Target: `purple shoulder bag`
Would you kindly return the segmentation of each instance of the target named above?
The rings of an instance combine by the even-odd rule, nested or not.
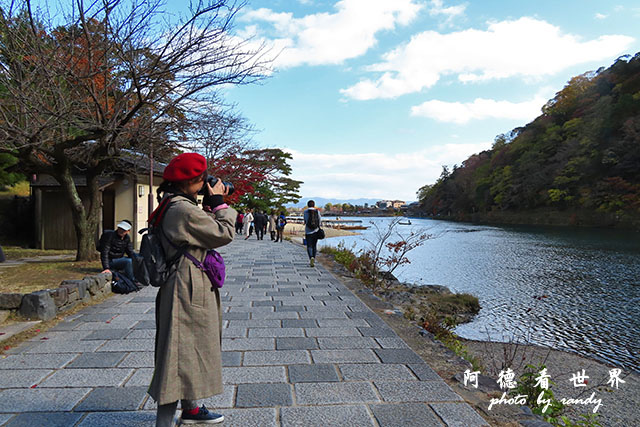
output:
[[[223,286],[225,278],[225,266],[223,258],[217,251],[212,249],[207,251],[207,253],[203,263],[201,262],[188,252],[184,250],[184,255],[193,262],[196,267],[205,273],[211,282],[213,291],[214,288],[220,288]]]

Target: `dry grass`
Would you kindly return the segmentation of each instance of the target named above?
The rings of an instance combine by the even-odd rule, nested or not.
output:
[[[73,255],[77,252],[73,250],[46,250],[34,249],[26,248],[18,246],[3,246],[3,251],[7,260],[17,260],[41,256]]]
[[[58,287],[63,280],[80,279],[86,276],[99,273],[102,269],[100,261],[78,262],[72,260],[65,260],[28,262],[13,266],[0,267],[0,293],[28,293],[39,290]],[[8,261],[41,256],[64,255],[73,255],[75,251],[60,251],[28,249],[17,247],[2,247]]]

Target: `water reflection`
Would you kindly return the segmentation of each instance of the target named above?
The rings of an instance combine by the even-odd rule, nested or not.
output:
[[[396,273],[401,281],[426,284],[442,284],[457,292],[468,292],[479,297],[482,309],[473,322],[458,327],[456,333],[470,339],[517,340],[526,337],[531,342],[574,352],[640,372],[640,304],[640,235],[633,233],[607,230],[530,227],[500,227],[472,225],[439,221],[412,219],[412,225],[397,228],[402,233],[424,230],[436,236],[410,254],[411,264]],[[373,226],[362,235],[324,240],[323,244],[337,245],[341,241],[348,246],[364,247],[363,237],[373,238]],[[383,228],[389,218],[370,219]]]

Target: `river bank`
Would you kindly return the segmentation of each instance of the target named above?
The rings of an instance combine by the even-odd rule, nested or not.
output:
[[[324,253],[319,260],[359,296],[366,304],[379,313],[410,346],[457,392],[493,425],[503,427],[519,426],[527,417],[519,405],[496,405],[489,410],[490,400],[499,398],[502,393],[494,382],[503,366],[512,368],[518,378],[526,364],[545,364],[554,384],[552,388],[557,399],[587,398],[594,392],[594,399],[601,399],[596,420],[603,426],[638,425],[640,416],[636,408],[640,408],[640,376],[630,372],[623,372],[621,377],[624,381],[617,390],[607,385],[610,370],[614,367],[573,354],[533,345],[523,346],[485,341],[460,340],[466,348],[468,355],[480,361],[482,374],[493,379],[492,384],[481,386],[479,390],[462,384],[464,370],[473,369],[470,363],[458,356],[421,328],[421,320],[414,310],[406,310],[411,297],[401,290],[379,293],[374,293],[357,280],[354,275]],[[591,414],[595,405],[568,404],[564,414],[576,423],[582,414]],[[576,389],[570,379],[575,373],[580,373],[584,369],[589,378],[586,387]]]
[[[602,228],[613,228],[627,230],[640,231],[640,216],[622,215],[614,213],[579,210],[560,210],[548,208],[542,208],[528,211],[500,211],[465,213],[459,213],[448,215],[429,216],[423,212],[413,211],[408,216],[458,222],[466,222],[476,224],[499,225],[521,225],[544,226]]]

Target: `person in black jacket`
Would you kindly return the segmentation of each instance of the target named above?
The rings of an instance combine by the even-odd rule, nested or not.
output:
[[[256,213],[254,217],[254,227],[256,232],[256,236],[258,240],[263,240],[264,232],[264,228],[266,224],[266,216],[260,211],[256,211]]]
[[[131,222],[126,219],[117,224],[117,228],[115,231],[111,230],[105,231],[100,239],[101,262],[105,272],[109,273],[113,270],[119,272],[121,272],[133,281],[135,280],[134,276],[132,260],[136,256],[129,235],[132,226]],[[128,254],[128,258],[124,256]]]

